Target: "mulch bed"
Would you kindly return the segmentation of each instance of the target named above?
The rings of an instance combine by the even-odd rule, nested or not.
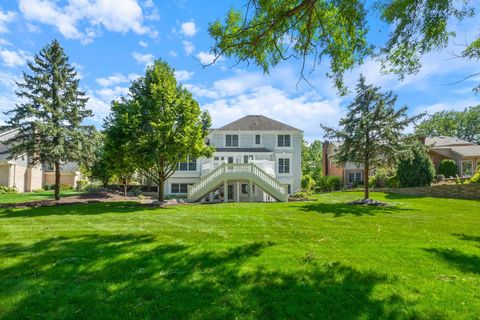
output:
[[[105,192],[97,192],[81,194],[80,195],[64,197],[57,201],[52,199],[32,201],[20,203],[8,203],[0,204],[0,208],[32,208],[48,206],[56,206],[78,204],[96,203],[105,202],[123,202],[127,201],[136,202],[142,205],[153,207],[165,207],[175,205],[183,205],[187,203],[170,200],[167,200],[162,203],[150,198],[139,199],[138,197],[125,197],[115,192]]]
[[[375,200],[369,199],[360,199],[362,200],[358,200],[351,202],[347,203],[353,205],[358,205],[371,206],[380,207],[387,206],[387,204],[386,203]]]

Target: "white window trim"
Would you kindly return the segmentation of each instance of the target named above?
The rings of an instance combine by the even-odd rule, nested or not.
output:
[[[292,158],[293,158],[291,154],[287,154],[289,155],[277,155],[275,160],[276,174],[278,176],[293,176],[293,165]],[[289,173],[280,173],[279,170],[280,167],[279,162],[280,159],[289,159]]]
[[[263,138],[262,134],[253,134],[253,145],[256,146],[263,146]],[[259,135],[260,137],[260,144],[257,144],[256,141],[256,136]]]
[[[284,133],[286,134],[276,134],[276,139],[275,144],[277,149],[293,149],[293,135],[289,133]],[[281,136],[289,135],[290,137],[290,146],[279,146],[278,143],[279,136],[283,135]]]
[[[239,148],[240,146],[240,136],[239,134],[225,134],[224,137],[224,147],[229,148]],[[238,145],[236,146],[227,146],[227,136],[234,136],[236,135],[238,138]]]

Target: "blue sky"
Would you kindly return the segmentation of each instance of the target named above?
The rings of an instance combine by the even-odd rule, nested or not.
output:
[[[267,76],[254,66],[238,65],[224,58],[212,67],[203,68],[199,61],[208,62],[211,57],[209,50],[213,42],[207,31],[209,22],[222,18],[231,6],[238,6],[241,1],[215,0],[204,1],[184,0],[161,1],[151,0],[70,0],[65,1],[43,0],[0,0],[0,113],[0,123],[8,118],[2,113],[9,110],[19,101],[14,94],[16,81],[20,80],[22,71],[27,70],[25,62],[55,37],[60,41],[80,75],[82,88],[90,98],[88,105],[96,115],[88,121],[101,127],[103,119],[109,112],[109,102],[127,92],[130,81],[144,72],[146,66],[156,58],[164,59],[177,70],[177,79],[190,89],[203,108],[211,112],[215,126],[220,126],[247,114],[264,114],[304,130],[306,139],[323,138],[319,123],[335,126],[352,96],[340,97],[325,74],[328,70],[325,60],[309,78],[312,87],[303,82],[297,85],[299,74],[299,62],[293,60],[280,64]],[[452,26],[458,35],[445,50],[429,54],[423,58],[423,67],[420,72],[401,81],[392,75],[381,75],[378,61],[369,59],[346,75],[346,83],[352,89],[360,73],[366,75],[368,81],[399,94],[399,105],[408,105],[411,114],[452,109],[460,110],[467,106],[480,104],[480,97],[470,91],[480,80],[480,76],[457,84],[451,84],[480,69],[480,63],[453,58],[452,53],[461,51],[461,44],[473,40],[480,32],[478,16]],[[383,43],[389,28],[372,18],[370,38],[374,43]]]

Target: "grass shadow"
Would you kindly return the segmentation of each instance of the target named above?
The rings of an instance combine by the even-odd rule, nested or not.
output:
[[[354,205],[346,203],[310,203],[312,204],[307,204],[301,207],[301,211],[314,212],[324,214],[333,214],[334,217],[340,217],[348,215],[359,216],[369,215],[372,216],[379,213],[387,213],[389,214],[397,212],[405,211],[409,211],[412,209],[401,208],[394,206],[388,206],[390,205],[380,207],[374,206],[358,205]]]
[[[370,271],[360,271],[348,266],[336,263],[307,268],[302,272],[291,273],[267,270],[250,262],[274,244],[270,242],[252,242],[217,250],[204,250],[181,244],[158,244],[153,235],[121,235],[103,236],[92,234],[79,237],[60,237],[47,239],[31,244],[10,243],[0,246],[0,257],[5,261],[0,267],[0,319],[44,318],[109,319],[155,318],[176,319],[192,318],[201,319],[227,319],[238,318],[261,319],[345,319],[362,318],[366,319],[389,318],[394,319],[405,315],[415,317],[414,310],[403,300],[399,300],[392,296],[381,299],[372,297],[376,285],[391,281],[384,275]]]
[[[478,242],[480,243],[480,236],[475,236],[463,234],[456,233],[452,233],[452,235],[458,237],[460,241],[461,240],[469,241]]]
[[[30,218],[46,216],[75,215],[99,215],[107,213],[130,213],[148,210],[152,210],[152,206],[148,206],[135,202],[93,202],[95,203],[73,204],[67,204],[47,206],[37,207],[27,207],[12,209],[11,208],[5,209],[0,209],[0,219],[13,218]],[[161,209],[169,209],[167,207]]]
[[[470,273],[480,274],[480,257],[476,255],[464,253],[456,249],[430,248],[423,250],[434,254],[441,259],[456,268],[463,272]]]

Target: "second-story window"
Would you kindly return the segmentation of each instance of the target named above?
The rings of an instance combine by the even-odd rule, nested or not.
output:
[[[256,134],[255,137],[255,143],[256,145],[260,145],[261,143],[261,136],[260,134]]]
[[[177,170],[180,171],[196,171],[196,159],[192,159],[185,162],[179,162],[178,165]]]
[[[239,139],[238,135],[226,135],[226,147],[238,147],[239,143]]]
[[[291,147],[291,136],[289,135],[278,135],[277,146],[280,147]]]

